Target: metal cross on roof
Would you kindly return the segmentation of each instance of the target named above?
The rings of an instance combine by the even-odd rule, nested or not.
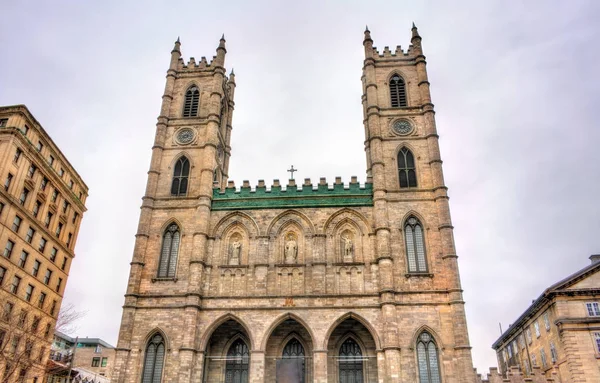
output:
[[[294,179],[293,173],[297,171],[297,169],[294,169],[293,164],[290,169],[286,171],[291,173],[290,179],[294,180],[292,179]]]

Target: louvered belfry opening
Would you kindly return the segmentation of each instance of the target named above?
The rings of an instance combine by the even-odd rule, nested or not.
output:
[[[390,80],[389,86],[390,90],[391,104],[392,107],[407,107],[407,102],[405,84],[404,80],[398,75],[396,73]]]
[[[196,86],[192,86],[186,91],[184,106],[183,117],[196,117],[198,113],[199,97],[199,90]]]

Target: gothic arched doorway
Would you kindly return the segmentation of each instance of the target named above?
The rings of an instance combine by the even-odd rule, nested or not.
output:
[[[338,368],[339,370],[339,383],[363,383],[363,357],[361,348],[355,340],[349,337],[344,341],[339,350]]]
[[[226,362],[225,383],[247,383],[249,374],[249,352],[248,347],[242,339],[237,339],[230,347],[227,354]]]
[[[313,381],[312,374],[313,367],[312,362],[313,343],[311,334],[304,325],[290,316],[275,325],[277,322],[273,325],[273,329],[266,339],[265,348],[265,382],[290,383],[304,383]]]

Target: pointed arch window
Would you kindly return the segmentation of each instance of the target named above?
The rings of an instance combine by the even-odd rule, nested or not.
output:
[[[300,369],[301,367],[302,374],[300,382],[303,383],[305,382],[305,353],[304,348],[298,340],[294,338],[288,342],[283,350],[282,355],[282,359],[294,359],[298,360],[301,364]]]
[[[431,335],[428,332],[424,332],[419,335],[417,342],[417,353],[419,376],[419,383],[441,383],[441,376],[439,366],[437,347]]]
[[[361,349],[357,342],[353,338],[348,338],[341,346],[339,352],[339,383],[364,383],[363,364],[363,358]]]
[[[185,156],[178,159],[175,165],[173,176],[171,191],[171,196],[185,196],[187,192],[190,166],[189,161]]]
[[[225,383],[247,383],[249,375],[249,350],[244,340],[238,339],[230,347],[227,354],[225,378]]]
[[[158,273],[158,278],[171,278],[175,277],[180,239],[180,231],[177,224],[171,224],[164,232],[159,264]]]
[[[197,86],[193,85],[186,91],[184,104],[183,117],[195,117],[198,115],[199,95],[199,90]]]
[[[422,224],[420,222],[416,217],[412,216],[407,219],[404,227],[405,239],[408,262],[408,271],[411,273],[423,273],[427,272],[427,265],[425,251],[424,237]]]
[[[162,372],[164,364],[165,350],[165,344],[164,339],[161,334],[156,333],[150,340],[147,345],[145,354],[143,374],[142,383],[161,383],[162,379]]]
[[[416,171],[414,157],[411,151],[408,148],[404,147],[398,152],[398,164],[399,178],[400,188],[417,187],[417,182]]]
[[[391,102],[391,107],[406,107],[407,103],[405,83],[403,79],[397,74],[395,74],[391,77],[389,85]]]

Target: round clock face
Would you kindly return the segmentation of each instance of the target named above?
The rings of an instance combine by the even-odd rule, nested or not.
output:
[[[398,134],[403,135],[410,133],[413,129],[413,128],[409,121],[405,120],[398,120],[393,123],[393,131]]]
[[[194,133],[192,129],[186,128],[179,130],[176,137],[177,141],[181,144],[188,144],[192,142],[194,138]]]

